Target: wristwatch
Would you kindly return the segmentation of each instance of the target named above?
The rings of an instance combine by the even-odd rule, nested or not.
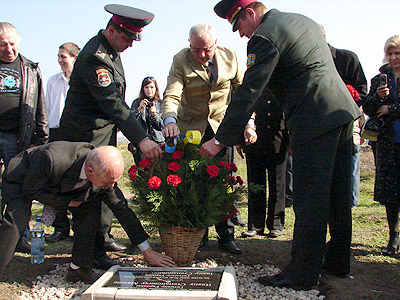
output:
[[[215,145],[219,146],[223,148],[226,148],[229,147],[220,142],[216,139],[214,137],[214,141]]]

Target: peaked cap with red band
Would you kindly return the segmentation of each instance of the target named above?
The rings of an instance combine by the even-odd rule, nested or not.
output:
[[[111,18],[114,23],[131,38],[134,40],[141,41],[141,32],[144,26],[148,25],[154,18],[154,14],[143,10],[128,6],[115,4],[109,4],[104,7],[107,12],[113,14],[112,18]]]
[[[240,11],[249,4],[254,2],[258,2],[255,0],[221,0],[214,8],[214,10],[219,17],[226,19],[232,24],[232,30],[236,32],[236,22]]]

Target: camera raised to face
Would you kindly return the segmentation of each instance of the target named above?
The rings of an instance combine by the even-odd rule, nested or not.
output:
[[[387,86],[387,75],[385,74],[380,74],[380,85],[383,86]]]
[[[154,104],[154,100],[148,100],[147,103],[146,107],[147,106],[149,108],[151,108]]]

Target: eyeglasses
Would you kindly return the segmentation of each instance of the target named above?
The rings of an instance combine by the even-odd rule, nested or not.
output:
[[[208,53],[212,51],[215,45],[214,43],[212,46],[211,46],[207,48],[197,48],[193,47],[190,43],[190,48],[193,53],[201,53],[203,52]]]

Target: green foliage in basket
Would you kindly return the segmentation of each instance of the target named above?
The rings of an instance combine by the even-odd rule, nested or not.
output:
[[[134,165],[128,170],[134,188],[139,193],[139,204],[143,217],[161,230],[174,226],[205,228],[217,223],[233,214],[235,210],[233,203],[240,200],[243,194],[247,192],[240,177],[231,176],[232,172],[236,172],[237,168],[234,162],[230,164],[222,160],[211,159],[200,155],[196,145],[179,141],[173,153],[164,153],[162,159],[151,161],[147,159],[140,162],[138,167]]]

